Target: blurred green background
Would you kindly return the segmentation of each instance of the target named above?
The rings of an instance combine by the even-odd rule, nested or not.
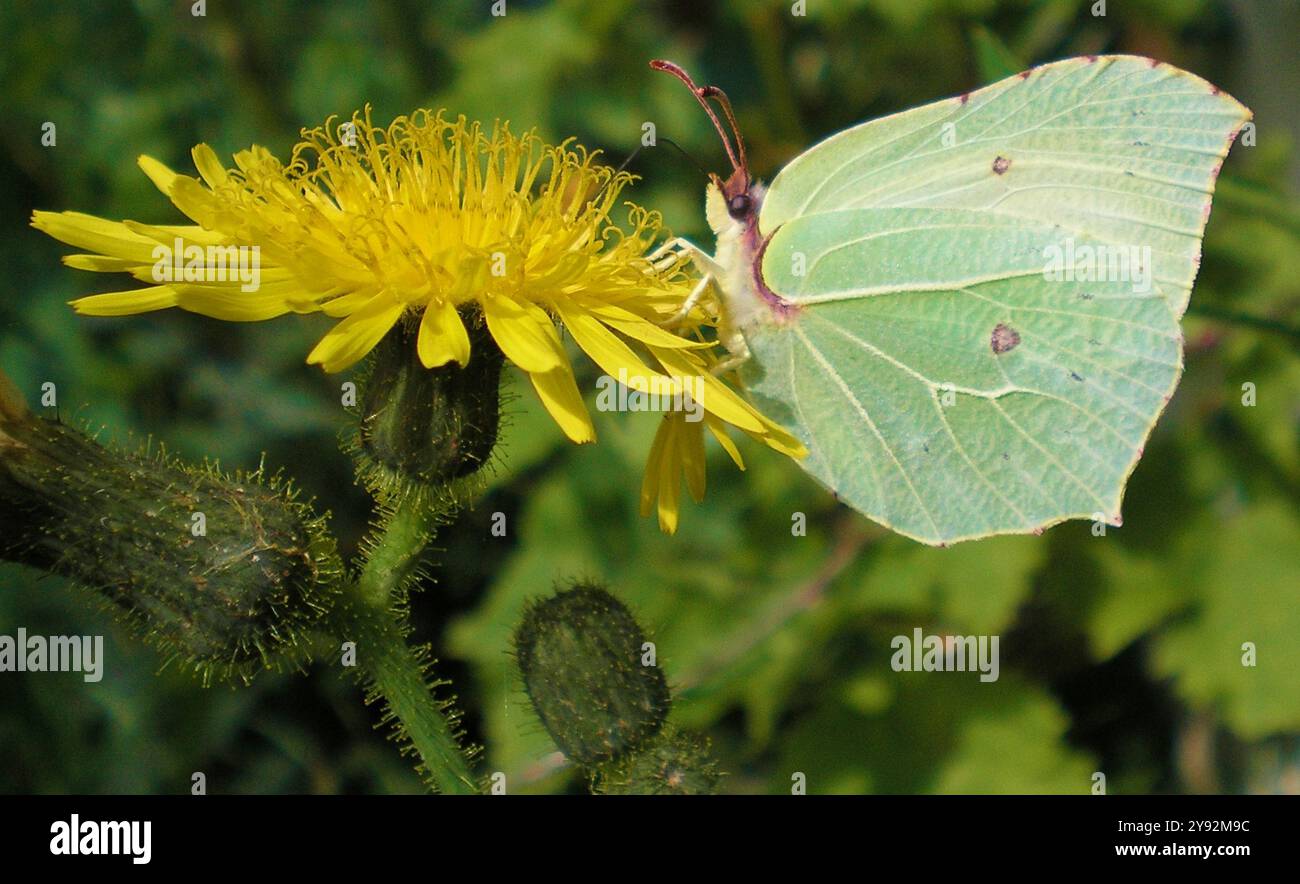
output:
[[[517,380],[491,491],[438,540],[437,569],[413,604],[418,638],[433,642],[492,770],[505,771],[512,791],[581,791],[529,711],[507,648],[524,600],[569,577],[602,579],[640,615],[677,694],[672,721],[710,735],[732,792],[783,792],[801,770],[811,792],[1086,792],[1100,770],[1110,792],[1300,792],[1300,215],[1297,203],[1298,3],[1111,0],[1102,18],[1084,0],[807,0],[807,17],[792,17],[789,2],[510,1],[500,19],[482,2],[208,2],[201,18],[185,2],[5,2],[0,177],[7,296],[0,300],[0,363],[35,403],[43,381],[57,383],[61,412],[126,445],[152,435],[180,454],[236,467],[283,466],[328,510],[343,549],[355,550],[370,511],[336,442],[346,420],[336,378],[303,364],[329,320],[306,316],[238,326],[175,311],[113,320],[74,318],[68,298],[123,287],[123,279],[69,271],[57,259],[68,250],[26,226],[32,209],[69,209],[163,224],[182,220],[134,164],[143,152],[190,172],[189,146],[204,140],[225,156],[256,141],[285,157],[300,128],[372,102],[377,123],[424,105],[538,128],[551,139],[572,135],[618,162],[634,149],[647,119],[712,169],[723,170],[721,147],[681,85],[645,66],[667,56],[733,96],[757,172],[765,178],[820,137],[865,119],[962,92],[999,77],[1008,57],[1034,63],[1085,53],[1130,52],[1155,56],[1209,78],[1256,111],[1257,145],[1236,145],[1223,171],[1187,322],[1187,373],[1128,488],[1124,527],[1095,538],[1086,522],[936,551],[889,534],[840,506],[791,463],[749,444],[744,475],[712,449],[707,502],[687,508],[675,538],[635,513],[642,466],[656,417],[598,414],[598,445],[570,446]],[[0,676],[0,792],[181,793],[202,770],[212,792],[420,792],[420,785],[335,665],[259,678],[251,688],[204,688],[131,640],[63,581],[10,565],[0,566],[0,633],[106,634],[107,677],[89,686],[77,674]],[[974,674],[895,674],[889,667],[891,636],[924,631],[1001,635],[1002,679],[982,685]],[[650,151],[636,158],[630,198],[663,211],[673,230],[707,243],[700,172],[674,151]],[[790,536],[793,511],[807,513],[808,536]],[[508,537],[490,536],[496,511],[508,515]],[[40,145],[43,122],[57,123],[57,146]],[[1245,641],[1258,645],[1258,666],[1241,665]],[[594,395],[595,369],[582,362],[581,384]],[[1257,405],[1241,404],[1245,382],[1256,385]]]

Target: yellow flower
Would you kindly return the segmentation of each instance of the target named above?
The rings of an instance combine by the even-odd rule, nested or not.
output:
[[[140,157],[139,167],[194,225],[167,226],[111,221],[75,212],[35,212],[33,226],[88,253],[64,257],[69,266],[98,272],[128,272],[147,286],[73,300],[77,312],[93,315],[123,315],[176,307],[219,319],[256,322],[289,313],[321,312],[340,319],[306,358],[333,373],[360,361],[407,313],[421,316],[416,348],[425,367],[467,362],[472,355],[461,312],[476,307],[504,355],[527,373],[542,403],[571,440],[593,441],[594,429],[561,339],[557,321],[604,371],[642,392],[664,383],[677,390],[696,378],[707,394],[699,398],[715,434],[728,423],[778,448],[794,441],[712,373],[714,342],[668,331],[660,325],[677,311],[694,284],[684,260],[653,264],[646,255],[662,236],[659,216],[630,204],[630,232],[609,217],[631,175],[610,169],[571,140],[547,146],[533,131],[516,137],[504,123],[491,128],[425,111],[398,118],[386,129],[372,126],[368,109],[347,123],[304,131],[286,166],[258,145],[234,155],[235,168],[224,168],[212,148],[200,143],[191,153],[200,178],[180,175],[150,157]],[[659,479],[661,499],[669,484]]]
[[[660,529],[669,534],[675,534],[679,519],[680,490],[683,479],[692,498],[698,503],[702,501],[705,490],[705,464],[704,431],[708,430],[740,470],[746,469],[740,452],[728,433],[728,423],[706,410],[701,412],[699,420],[690,420],[686,411],[670,411],[662,418],[649,453],[640,495],[640,512],[643,517],[656,511]],[[751,437],[792,458],[801,458],[807,455],[806,448],[793,436],[757,411],[751,411],[761,425],[757,431],[741,427]],[[707,354],[708,364],[700,367],[707,373],[713,365],[712,354]]]

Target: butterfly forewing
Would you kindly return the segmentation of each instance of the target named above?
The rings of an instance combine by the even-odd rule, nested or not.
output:
[[[786,324],[761,325],[745,331],[754,358],[745,373],[749,389],[774,416],[795,430],[812,451],[804,467],[861,512],[915,539],[936,543],[1037,530],[1070,517],[1118,522],[1124,485],[1178,380],[1182,359],[1179,325],[1199,261],[1201,237],[1219,164],[1250,112],[1197,77],[1147,59],[1105,56],[1050,64],[975,92],[859,126],[831,138],[799,157],[776,178],[762,208],[760,230],[770,236],[761,270],[769,288],[801,308]]]

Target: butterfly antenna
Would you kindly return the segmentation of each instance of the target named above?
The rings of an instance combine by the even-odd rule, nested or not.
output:
[[[739,167],[748,171],[747,157],[744,142],[730,100],[723,90],[715,86],[707,86],[700,89],[703,97],[712,98],[719,103],[732,130],[740,161]]]
[[[689,152],[680,145],[671,139],[665,137],[659,136],[658,141],[665,143],[672,147],[676,150],[692,164],[704,177],[709,178],[709,171]]]
[[[650,68],[671,74],[686,85],[706,112],[723,142],[728,157],[735,169],[745,168],[743,157],[743,145],[739,157],[734,149],[721,121],[707,99],[723,93],[715,87],[698,87],[684,69],[670,61],[656,59],[650,62]],[[734,129],[734,121],[730,120],[731,114],[729,101],[723,107]]]
[[[624,172],[640,153],[644,149],[644,145],[639,145],[636,149],[632,151],[608,177],[597,192],[587,202],[594,203],[602,195],[617,178],[620,173]]]
[[[619,165],[608,178],[598,191],[588,201],[595,202],[613,182],[619,174],[625,171],[647,146],[642,144],[632,151]],[[696,158],[679,144],[673,140],[665,137],[659,136],[656,140],[672,147],[688,160],[706,179],[710,174]]]

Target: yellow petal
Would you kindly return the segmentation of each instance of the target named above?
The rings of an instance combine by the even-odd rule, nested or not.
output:
[[[325,315],[333,317],[342,317],[350,315],[360,309],[374,297],[376,290],[372,285],[340,295],[324,302],[321,306],[321,310]]]
[[[161,192],[165,195],[170,195],[171,187],[180,176],[164,164],[157,160],[146,155],[140,155],[137,161],[139,166]]]
[[[200,143],[192,149],[191,154],[196,168],[205,182],[214,189],[226,183],[228,179],[228,174],[214,151],[205,143]]]
[[[706,414],[704,420],[706,425],[714,437],[728,454],[737,467],[743,472],[746,468],[738,448],[727,432],[725,423],[711,415]]]
[[[480,299],[489,330],[507,358],[529,373],[546,373],[568,363],[553,325],[541,309],[531,310],[527,306],[508,298],[491,296]]]
[[[325,371],[333,373],[345,369],[363,357],[374,347],[402,316],[407,307],[386,291],[381,291],[364,306],[336,325],[326,334],[309,355],[307,360],[309,364],[321,364]]]
[[[121,222],[131,231],[170,247],[174,246],[175,239],[180,238],[187,245],[192,243],[202,245],[226,245],[230,239],[220,232],[207,230],[196,225],[148,225],[129,220]]]
[[[178,293],[172,286],[152,286],[135,290],[94,295],[81,298],[69,302],[77,312],[85,315],[106,316],[119,316],[153,311],[178,306]]]
[[[212,227],[213,216],[220,210],[220,205],[216,198],[195,179],[186,176],[176,175],[167,194],[173,203],[183,214],[204,227]]]
[[[681,418],[683,426],[678,431],[681,447],[682,466],[689,492],[696,503],[702,502],[705,493],[706,479],[706,467],[704,443],[704,428],[697,422],[693,423]]]
[[[453,360],[464,367],[470,359],[470,342],[467,332],[455,306],[447,301],[436,298],[425,307],[418,334],[417,348],[422,364],[428,368],[435,368]]]
[[[680,497],[681,464],[680,453],[675,437],[677,432],[674,418],[670,417],[665,421],[669,426],[664,453],[660,460],[660,475],[658,491],[658,519],[661,530],[669,534],[675,534],[678,524]]]
[[[630,388],[646,393],[675,393],[682,387],[677,380],[650,369],[627,345],[596,318],[582,308],[569,301],[556,303],[556,308],[566,329],[578,344],[606,373],[624,383]]]
[[[291,308],[283,297],[263,290],[243,292],[237,282],[226,286],[178,286],[178,306],[187,311],[221,320],[246,322],[267,320],[291,312]]]
[[[699,404],[718,417],[748,432],[764,433],[765,428],[754,407],[700,365],[679,351],[653,347],[652,351],[666,369],[683,377],[700,377],[703,382],[702,400]]]
[[[65,256],[61,260],[67,266],[76,269],[98,272],[130,272],[142,268],[151,272],[152,264],[147,268],[139,262],[127,259],[89,254],[74,254]]]
[[[661,475],[661,464],[671,431],[669,416],[665,416],[660,421],[648,455],[641,488],[639,511],[642,517],[649,516],[653,510],[657,501]]]
[[[579,392],[571,369],[567,362],[550,371],[542,373],[529,373],[529,378],[543,404],[568,438],[579,444],[595,441],[595,431],[590,416]]]
[[[686,349],[706,349],[718,346],[716,342],[692,340],[673,333],[625,309],[610,304],[584,304],[583,307],[596,316],[605,324],[629,337],[647,344],[669,348]]]
[[[157,259],[154,253],[159,244],[153,240],[132,231],[123,223],[110,221],[78,212],[65,212],[57,213],[38,211],[33,213],[32,226],[54,238],[79,248],[104,255],[133,261],[144,264],[153,264]]]
[[[765,431],[761,436],[755,435],[762,442],[777,451],[793,458],[804,458],[808,453],[806,447],[795,437],[783,428],[764,416],[760,415],[765,426]]]

